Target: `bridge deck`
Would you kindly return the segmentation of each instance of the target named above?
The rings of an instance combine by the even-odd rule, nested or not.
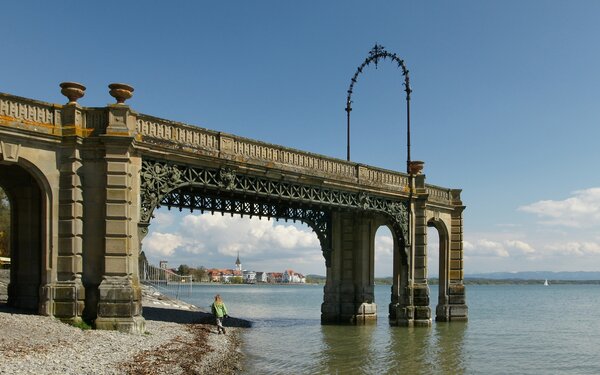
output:
[[[136,125],[136,145],[144,154],[163,155],[167,152],[173,157],[213,160],[219,159],[233,163],[245,165],[258,171],[280,171],[288,176],[313,180],[318,183],[343,186],[354,189],[371,191],[396,196],[409,196],[409,178],[407,174],[343,160],[250,139],[142,114],[137,114]],[[88,137],[104,133],[108,123],[108,109],[82,107],[82,125],[63,126],[63,105],[52,104],[2,93],[0,93],[0,128],[7,127],[33,133],[50,138],[74,135],[84,137]],[[448,206],[452,203],[452,189],[426,184],[429,202]]]

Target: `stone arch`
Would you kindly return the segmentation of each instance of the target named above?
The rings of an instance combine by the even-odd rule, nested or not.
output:
[[[331,264],[332,239],[331,230],[332,213],[336,211],[347,212],[373,213],[385,216],[396,234],[403,239],[408,238],[408,208],[404,203],[370,195],[364,192],[353,192],[336,190],[319,186],[307,185],[285,180],[245,174],[227,167],[216,168],[190,167],[169,162],[146,159],[142,163],[140,188],[141,192],[140,233],[140,241],[147,233],[147,229],[154,209],[161,206],[216,212],[238,213],[242,215],[298,220],[307,224],[313,229],[319,238],[327,267]],[[406,241],[402,242],[406,253]]]
[[[54,256],[51,252],[52,226],[51,213],[52,191],[48,181],[42,172],[32,163],[21,156],[14,162],[0,162],[0,183],[5,191],[10,202],[11,230],[10,238],[11,262],[10,283],[8,287],[8,304],[20,308],[36,310],[43,314],[48,314],[46,301],[41,297],[41,291],[45,285],[49,284],[56,273]]]
[[[397,308],[405,302],[408,297],[406,293],[409,282],[409,266],[408,255],[406,251],[406,243],[403,232],[399,230],[392,217],[387,215],[380,221],[375,233],[382,227],[387,227],[392,235],[393,243],[393,251],[392,284],[390,288],[390,302],[388,306],[388,317],[391,322],[395,322],[397,318]]]
[[[322,207],[311,207],[295,203],[288,200],[273,201],[259,197],[221,190],[210,191],[197,184],[185,183],[175,187],[165,193],[161,200],[153,202],[152,212],[157,208],[165,206],[170,210],[171,208],[188,209],[192,212],[196,211],[226,214],[264,218],[298,221],[308,225],[318,237],[325,260],[326,266],[330,266],[331,258],[331,211]],[[146,234],[152,215],[148,215],[147,221],[139,223],[143,233],[140,237],[140,241]]]
[[[324,291],[324,303],[322,307],[322,322],[354,322],[376,319],[376,306],[373,302],[374,297],[373,254],[375,229],[381,224],[386,224],[391,228],[395,238],[398,269],[408,266],[408,204],[405,200],[376,195],[366,191],[344,190],[321,184],[311,184],[298,180],[297,176],[279,175],[275,172],[264,174],[252,174],[242,168],[234,169],[227,166],[189,166],[169,161],[143,159],[140,177],[140,240],[146,233],[154,209],[161,206],[184,209],[296,220],[306,223],[315,231],[320,241],[327,270],[327,281]],[[410,302],[403,288],[397,286],[398,303],[404,306]],[[398,281],[397,285],[408,284],[408,272],[397,272],[406,278],[402,282]]]
[[[448,304],[449,297],[450,263],[450,243],[449,228],[447,224],[440,218],[439,213],[435,213],[427,222],[427,227],[435,228],[438,234],[439,247],[438,251],[439,261],[439,277],[438,300],[436,311],[436,320],[444,320],[441,318],[445,313],[445,308]]]

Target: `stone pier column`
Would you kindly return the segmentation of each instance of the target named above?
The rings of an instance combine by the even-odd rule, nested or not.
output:
[[[62,110],[62,123],[60,129],[64,138],[60,151],[57,155],[59,166],[58,215],[58,242],[55,279],[41,287],[42,301],[42,313],[55,316],[63,321],[72,322],[78,322],[82,320],[85,297],[85,289],[82,283],[83,223],[83,202],[82,185],[80,175],[82,164],[81,149],[83,141],[81,131],[83,124],[83,111],[79,104],[73,102],[64,106]]]
[[[373,277],[374,269],[374,238],[376,229],[373,219],[363,214],[333,212],[332,217],[332,243],[331,266],[327,270],[327,279],[324,291],[324,299],[321,318],[322,323],[362,323],[375,320],[377,316],[374,300],[374,281]]]
[[[420,174],[415,177],[415,188],[416,192],[414,202],[414,221],[413,225],[414,233],[414,247],[413,290],[412,290],[414,309],[414,325],[423,326],[428,326],[432,323],[429,292],[428,277],[427,248],[427,214],[426,210],[427,196],[425,185],[425,175]]]
[[[405,247],[402,238],[392,231],[394,237],[393,260],[393,283],[391,287],[391,296],[389,308],[389,321],[391,325],[409,325],[408,321],[412,322],[413,317],[412,300],[408,298],[408,279],[409,273],[408,264],[408,260]]]
[[[460,196],[461,190],[455,189],[451,191],[454,208],[451,216],[450,241],[450,265],[449,278],[448,303],[449,311],[448,316],[450,321],[466,321],[468,318],[468,308],[466,304],[466,295],[464,283],[463,244],[463,212],[465,208],[462,203]]]
[[[137,268],[138,266],[139,246],[138,235],[140,182],[139,173],[142,158],[133,154],[133,145],[135,133],[135,114],[124,104],[109,105],[108,128],[102,137],[105,149],[106,183],[104,264],[104,274],[98,288],[99,297],[96,327],[100,329],[111,329],[128,332],[143,333],[145,328],[141,305],[141,293]]]
[[[408,256],[408,267],[409,273],[407,282],[396,309],[396,324],[408,326],[430,326],[432,322],[431,315],[431,310],[429,306],[429,288],[427,278],[427,218],[426,211],[427,195],[425,187],[425,175],[419,174],[414,176],[413,194],[410,229],[411,244]]]

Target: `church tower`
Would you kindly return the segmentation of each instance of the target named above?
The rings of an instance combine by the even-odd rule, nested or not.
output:
[[[236,267],[236,270],[241,271],[242,271],[242,267],[239,257],[239,250],[238,253],[237,259],[235,263]]]

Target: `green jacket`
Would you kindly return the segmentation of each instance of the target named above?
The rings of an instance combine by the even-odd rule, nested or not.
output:
[[[212,312],[214,316],[218,318],[222,318],[224,315],[228,315],[227,309],[224,303],[218,304],[213,303],[211,306]]]

